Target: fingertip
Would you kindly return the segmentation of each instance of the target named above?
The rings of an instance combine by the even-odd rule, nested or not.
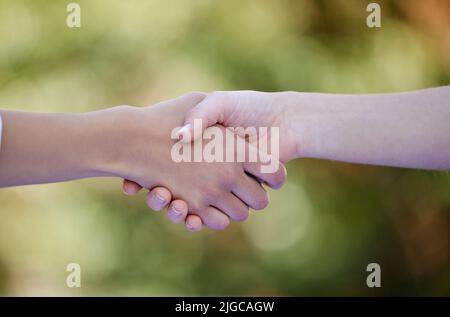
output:
[[[125,179],[123,182],[123,188],[122,186],[123,193],[130,196],[135,195],[143,188],[138,184],[136,183]]]
[[[155,211],[159,211],[166,207],[167,205],[171,200],[171,192],[167,189],[163,187],[154,187],[147,195],[147,205],[152,209]]]
[[[182,200],[175,200],[173,201],[172,201],[168,209],[167,215],[170,220],[175,223],[179,223],[185,221],[187,216],[188,211],[188,207],[186,202]]]
[[[205,226],[213,230],[220,231],[221,231],[228,227],[230,223],[230,217],[222,211],[212,206],[210,206],[203,210],[201,219]]]
[[[190,214],[186,218],[185,225],[188,230],[192,232],[197,232],[203,229],[203,224],[201,219],[199,216]]]
[[[280,163],[278,170],[271,175],[270,174],[268,185],[273,189],[280,189],[284,184],[286,179],[287,173],[286,169],[283,164]]]

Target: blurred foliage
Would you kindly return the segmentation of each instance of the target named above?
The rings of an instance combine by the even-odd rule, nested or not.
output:
[[[143,192],[139,197],[127,198],[120,193],[120,180],[102,179],[0,190],[0,293],[4,295],[388,295],[450,295],[450,176],[444,173],[362,166],[313,160],[298,160],[288,165],[288,184],[281,190],[271,193],[271,204],[265,212],[254,213],[246,223],[234,224],[226,231],[193,234],[168,222],[163,214],[154,214],[145,207]],[[114,0],[78,1],[82,9],[82,28],[70,29],[65,26],[67,1],[21,0],[0,0],[0,107],[39,111],[88,111],[119,104],[147,105],[194,90],[204,91],[237,89],[284,90],[360,93],[401,91],[450,84],[450,2],[446,0],[376,1],[382,5],[382,29],[370,29],[365,25],[367,0],[292,0],[214,1]],[[374,290],[366,287],[366,265],[371,262],[381,263],[383,288]],[[70,289],[65,286],[66,264],[78,262],[82,268],[82,289]]]

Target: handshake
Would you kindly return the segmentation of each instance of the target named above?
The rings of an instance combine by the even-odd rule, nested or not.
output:
[[[282,144],[283,154],[280,158],[280,140],[288,141],[288,132],[283,125],[283,112],[279,106],[278,114],[271,105],[273,94],[246,91],[245,92],[218,92],[207,95],[202,93],[191,93],[176,99],[163,102],[148,108],[129,110],[143,113],[136,113],[135,125],[146,118],[142,125],[146,127],[147,142],[138,147],[149,147],[143,152],[152,152],[151,157],[132,166],[134,171],[140,165],[144,169],[132,172],[133,176],[124,181],[123,189],[126,194],[134,196],[143,186],[150,189],[147,198],[147,205],[154,210],[158,211],[168,207],[167,217],[175,223],[184,223],[189,230],[198,231],[205,225],[211,229],[222,230],[228,226],[231,220],[244,221],[249,217],[249,209],[260,210],[267,206],[269,199],[262,183],[276,190],[283,185],[287,171],[282,163],[296,154],[291,151],[296,148],[295,144]],[[182,123],[184,127],[176,127]],[[148,141],[156,137],[153,142]],[[283,134],[280,138],[280,129]]]
[[[204,226],[218,230],[225,229],[231,220],[242,221],[248,217],[249,208],[260,210],[267,206],[269,199],[263,184],[276,189],[283,185],[286,175],[284,163],[295,158],[306,157],[358,163],[412,168],[450,170],[450,86],[405,93],[370,95],[343,95],[312,93],[239,91],[189,94],[148,107],[119,106],[89,113],[35,113],[0,110],[0,187],[65,181],[91,177],[120,177],[124,180],[123,191],[131,196],[143,188],[149,189],[147,203],[154,210],[168,209],[168,217],[175,223],[183,222],[190,231],[198,231]]]

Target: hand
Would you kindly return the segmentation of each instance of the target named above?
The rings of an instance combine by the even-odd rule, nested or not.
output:
[[[219,123],[227,127],[240,127],[244,128],[251,127],[280,127],[281,153],[280,157],[281,161],[285,161],[295,156],[296,148],[296,144],[293,137],[289,131],[287,121],[289,114],[287,107],[281,99],[278,94],[252,91],[238,91],[234,92],[215,92],[208,95],[192,109],[187,112],[185,119],[186,128],[194,139],[198,139],[203,131],[209,126]],[[178,205],[178,210],[187,204],[182,201],[177,200],[170,205],[168,211],[168,217],[175,223],[180,222],[180,219],[186,220],[186,226],[189,230],[196,231],[200,230],[202,226],[200,220],[193,215],[185,218],[187,213],[185,209],[178,213],[173,211],[172,204]],[[150,208],[154,210],[160,210],[166,207],[171,200],[171,194],[169,190],[163,187],[156,187],[149,192],[147,198],[147,202]],[[123,187],[124,192],[130,195],[136,194],[142,187],[129,181],[125,181]],[[193,124],[195,119],[201,119],[203,123],[202,131],[193,131]],[[185,137],[184,142],[190,142],[193,138]],[[156,197],[165,197],[163,201]]]
[[[254,91],[219,91],[207,95],[203,100],[185,114],[185,125],[179,132],[183,141],[188,142],[199,138],[204,130],[208,127],[218,123],[226,127],[240,127],[245,128],[252,127],[256,128],[265,127],[280,127],[280,133],[279,137],[280,145],[280,161],[284,162],[295,157],[297,153],[297,143],[296,138],[291,129],[290,125],[291,109],[288,105],[289,98],[285,98],[285,93],[270,93]],[[202,130],[198,130],[194,131],[194,120],[202,119]]]
[[[233,92],[215,92],[208,95],[185,115],[185,126],[184,131],[180,131],[183,141],[189,142],[200,137],[199,132],[203,132],[203,130],[209,126],[219,123],[227,127],[271,127],[275,126],[280,127],[280,139],[281,143],[280,148],[280,160],[285,161],[293,157],[296,150],[296,143],[288,131],[287,121],[288,113],[284,104],[275,104],[278,101],[277,94],[252,91],[237,91]],[[171,194],[169,190],[163,187],[156,187],[148,193],[147,204],[154,210],[160,210],[166,207],[171,198]],[[172,204],[176,204],[182,207],[186,205],[181,201],[173,201],[168,209],[168,217],[176,223],[187,214],[185,209],[181,214],[173,212]],[[189,216],[185,219],[186,227],[192,231],[197,231],[202,228],[202,224],[201,220],[194,216]],[[134,195],[141,189],[140,186],[129,181],[125,181],[123,187],[124,192],[130,195]],[[201,119],[203,124],[201,131],[193,131],[194,119]],[[161,203],[156,197],[165,197],[164,203]],[[189,132],[188,136],[185,132]]]
[[[450,109],[448,101],[450,97],[450,86],[446,86],[409,92],[380,94],[335,94],[288,92],[269,93],[248,91],[214,92],[205,98],[186,115],[185,122],[186,126],[181,133],[184,139],[189,142],[194,119],[202,119],[203,129],[218,122],[226,127],[259,127],[280,126],[280,161],[284,162],[299,157],[317,158],[354,163],[380,165],[413,168],[446,170],[450,169],[450,138],[449,127]],[[195,139],[201,135],[201,131],[195,131]]]
[[[170,140],[171,129],[181,125],[182,115],[200,101],[205,96],[201,94],[191,94],[150,107],[137,109],[132,108],[133,126],[144,127],[147,132],[141,131],[134,137],[138,140],[132,150],[134,163],[126,166],[127,172],[122,176],[146,188],[153,188],[157,184],[171,189],[174,197],[184,199],[189,207],[190,213],[199,215],[207,226],[214,229],[222,229],[228,225],[229,218],[240,221],[246,219],[248,215],[248,206],[257,209],[264,208],[267,204],[268,197],[261,185],[253,178],[245,174],[249,173],[275,188],[281,186],[285,176],[284,168],[280,168],[275,174],[266,174],[259,171],[260,164],[254,163],[174,163],[170,156],[170,150],[174,142]],[[186,214],[183,202],[178,200],[173,202],[171,206],[182,207],[181,214]],[[188,223],[196,223],[196,218],[188,217]],[[154,195],[150,195],[150,200],[155,204]],[[158,124],[158,128],[151,125],[153,122]],[[151,145],[152,151],[144,150]],[[151,181],[148,177],[144,175],[151,175]]]
[[[209,95],[205,98],[186,115],[185,121],[186,127],[181,130],[181,137],[187,142],[191,141],[191,135],[198,138],[201,131],[194,132],[192,125],[195,119],[203,119],[203,129],[216,123],[220,123],[225,126],[257,127],[280,126],[280,160],[284,162],[297,157],[308,157],[358,163],[429,169],[449,169],[448,143],[448,103],[446,103],[450,90],[448,86],[407,93],[371,95],[335,95],[331,94],[287,92],[269,93],[250,91],[216,92]],[[398,122],[408,123],[399,126]],[[429,129],[430,125],[437,129]]]

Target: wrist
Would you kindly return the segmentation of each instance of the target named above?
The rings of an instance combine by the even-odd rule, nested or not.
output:
[[[128,174],[131,147],[135,140],[134,136],[139,132],[135,123],[137,108],[129,106],[118,106],[85,114],[85,120],[90,132],[87,141],[90,155],[86,156],[84,165],[88,173],[95,176],[112,176],[126,178]]]
[[[288,132],[286,133],[287,143],[290,149],[289,159],[293,159],[303,157],[321,158],[322,136],[326,133],[329,114],[336,111],[332,109],[333,105],[329,100],[330,95],[318,93],[308,93],[287,91],[276,93],[274,97],[277,103],[281,105],[283,114],[283,120],[285,128]]]
[[[287,160],[291,160],[301,157],[306,157],[310,155],[312,144],[310,127],[306,109],[306,105],[309,105],[304,93],[289,91],[279,92],[273,93],[272,97],[274,106],[280,108],[280,129],[283,131],[280,134],[280,145],[282,149],[288,149],[286,154]]]

